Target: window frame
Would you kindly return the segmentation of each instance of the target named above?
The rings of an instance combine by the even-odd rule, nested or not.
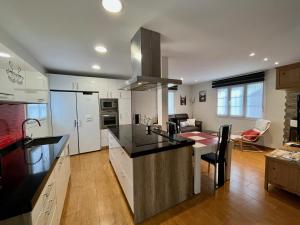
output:
[[[265,83],[262,81],[258,81],[260,82],[255,82],[242,84],[229,86],[217,88],[217,92],[216,96],[217,100],[216,109],[216,113],[217,117],[222,118],[244,119],[255,120],[260,119],[264,117],[265,109],[264,107],[265,103]],[[250,84],[254,84],[256,83],[262,83],[262,106],[261,104],[262,109],[262,113],[261,117],[258,118],[254,117],[248,117],[246,116],[247,108],[247,93],[248,85]],[[231,108],[231,89],[234,87],[242,87],[244,88],[243,93],[243,115],[241,116],[234,116],[230,115],[231,113],[230,106]],[[219,115],[218,112],[218,90],[221,89],[225,89],[223,88],[227,89],[228,95],[227,114],[228,115]]]
[[[36,104],[34,105],[38,105],[39,109],[38,115],[39,113],[39,118],[34,118],[37,119],[41,122],[47,121],[48,119],[49,114],[48,111],[48,105],[46,104],[35,103],[32,103],[24,105],[27,107],[25,107],[26,109],[25,108],[26,114],[26,118],[33,118],[29,116],[29,112],[28,112],[29,110],[28,109],[29,105]],[[41,108],[40,110],[41,105],[45,105],[46,109],[46,117],[44,118],[40,118],[41,114]],[[36,123],[33,121],[29,121],[26,123],[31,124]]]

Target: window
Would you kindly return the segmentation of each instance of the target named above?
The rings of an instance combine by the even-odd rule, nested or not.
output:
[[[168,91],[168,114],[171,115],[175,113],[174,110],[175,112],[174,107],[174,92],[172,91]]]
[[[238,86],[240,87],[232,87],[230,90],[230,115],[234,117],[239,117],[243,116],[244,100],[244,87],[242,86]]]
[[[221,116],[226,116],[228,113],[228,89],[226,88],[220,88],[222,89],[218,89],[217,104],[217,114]]]
[[[261,118],[263,114],[263,90],[263,83],[254,83],[252,84],[248,84],[247,87],[247,92],[246,103],[247,101],[246,110],[246,117],[257,118]]]
[[[27,107],[27,118],[34,118],[40,120],[40,121],[48,119],[47,118],[47,104],[28,104]]]
[[[240,117],[255,118],[262,118],[263,114],[263,82],[256,83],[252,83],[238,86],[234,86],[223,88],[219,88],[217,91],[217,115],[222,116]]]

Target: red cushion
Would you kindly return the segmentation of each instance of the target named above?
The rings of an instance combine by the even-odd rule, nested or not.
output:
[[[255,141],[260,134],[261,133],[255,130],[251,129],[249,130],[247,130],[242,133],[242,137],[247,140],[254,141]]]

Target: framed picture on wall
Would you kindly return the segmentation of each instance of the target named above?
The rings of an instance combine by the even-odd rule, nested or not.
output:
[[[180,96],[180,105],[186,105],[186,96]]]
[[[206,102],[206,99],[207,91],[205,90],[201,91],[199,91],[199,102]]]

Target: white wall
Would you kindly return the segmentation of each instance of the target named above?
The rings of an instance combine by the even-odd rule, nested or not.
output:
[[[153,119],[153,123],[157,121],[157,111],[158,113],[157,104],[157,91],[156,89],[152,89],[148,91],[133,91],[131,97],[132,95],[132,115],[137,114],[141,114],[142,118],[146,117],[145,116],[149,117]]]
[[[203,121],[203,129],[214,130],[218,129],[219,125],[227,123],[232,124],[233,128],[233,132],[236,132],[245,130],[250,129],[254,126],[255,120],[249,119],[243,119],[218,117],[216,113],[217,95],[216,89],[211,88],[211,82],[207,82],[192,86],[192,94],[196,100],[192,107],[193,114],[196,119]],[[283,141],[284,116],[285,100],[285,92],[280,90],[276,90],[276,70],[271,70],[266,73],[266,79],[264,85],[264,91],[265,105],[264,118],[270,120],[271,120],[271,127],[269,131],[265,136],[260,143],[266,146],[275,148],[281,146]],[[207,90],[207,101],[203,103],[198,100],[199,91],[203,90]]]
[[[175,114],[184,113],[188,113],[189,117],[191,118],[193,117],[191,100],[192,98],[192,94],[191,89],[192,91],[192,86],[188,85],[182,85],[178,86],[178,91],[174,91],[174,110]],[[186,105],[180,105],[180,96],[184,97],[185,95],[186,97]]]

